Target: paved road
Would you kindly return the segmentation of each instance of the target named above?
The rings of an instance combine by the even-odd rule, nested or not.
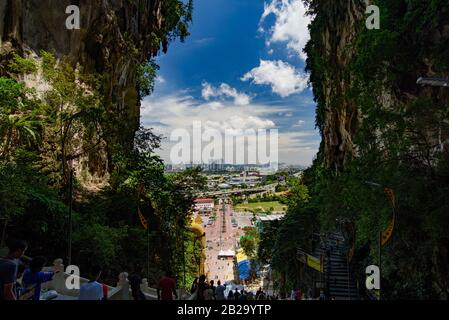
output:
[[[231,204],[225,204],[223,213],[223,205],[219,205],[217,208],[217,217],[214,223],[206,227],[206,240],[207,244],[206,251],[206,272],[208,272],[209,279],[216,282],[220,280],[223,282],[234,280],[234,267],[232,258],[227,260],[218,258],[218,255],[221,250],[226,251],[230,250],[235,251],[235,245],[239,238],[244,233],[242,229],[245,226],[250,225],[250,220],[253,214],[240,216],[239,213],[236,217]],[[234,216],[239,223],[237,227],[232,227],[232,220]],[[207,222],[207,217],[203,219]]]
[[[223,206],[219,205],[217,208],[217,217],[213,224],[206,227],[206,239],[207,243],[206,254],[207,257],[206,262],[206,272],[208,272],[209,279],[216,282],[220,280],[223,282],[235,279],[234,278],[233,273],[233,259],[226,260],[217,258],[220,250],[234,250],[234,246],[236,234],[236,229],[232,227],[231,221],[232,217],[231,218],[232,209],[229,205],[225,205],[225,212],[223,212]]]

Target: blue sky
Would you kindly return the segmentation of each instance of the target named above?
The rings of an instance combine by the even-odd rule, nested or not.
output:
[[[312,93],[307,84],[308,77],[304,72],[304,56],[302,49],[308,38],[307,26],[310,20],[304,14],[304,8],[300,0],[195,0],[193,22],[190,29],[191,35],[183,44],[178,41],[172,43],[167,54],[157,57],[157,62],[160,66],[159,77],[153,94],[142,101],[142,124],[154,128],[155,132],[169,137],[173,130],[184,128],[191,131],[193,121],[200,121],[215,128],[246,129],[250,128],[279,129],[279,162],[294,164],[310,165],[312,160],[318,149],[320,138],[315,128],[315,106]],[[174,143],[167,138],[160,153],[166,162],[170,163],[170,151]]]

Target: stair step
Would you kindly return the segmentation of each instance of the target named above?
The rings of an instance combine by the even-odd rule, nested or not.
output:
[[[348,285],[348,278],[331,278],[330,277],[329,282],[331,285],[335,283],[345,283],[343,284]],[[349,279],[349,282],[352,286],[352,279]]]
[[[347,282],[348,278],[348,276],[346,275],[335,275],[331,274],[327,276],[330,281],[339,280],[343,280]],[[351,279],[353,278],[349,277],[350,280],[353,280]]]
[[[347,268],[335,267],[327,268],[329,267],[325,266],[324,269],[327,273],[330,269],[330,273],[331,273],[344,274],[342,273],[346,274],[348,273],[348,269]]]
[[[339,283],[335,284],[331,283],[329,284],[329,288],[334,289],[340,289],[346,291],[348,289],[348,285],[347,282],[345,283]],[[356,290],[357,287],[354,285],[350,283],[349,288]]]
[[[347,290],[329,289],[329,293],[332,295],[335,295],[348,296],[348,290]],[[353,296],[357,296],[357,291],[356,289],[352,289],[350,290],[349,291],[349,295]]]

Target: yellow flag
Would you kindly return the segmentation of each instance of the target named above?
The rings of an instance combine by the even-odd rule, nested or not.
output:
[[[143,227],[146,229],[148,229],[148,223],[144,216],[143,215],[139,207],[138,209],[138,214]]]
[[[317,258],[310,255],[307,255],[307,265],[312,268],[320,272],[323,272],[323,264],[322,264],[320,259]]]
[[[394,208],[396,207],[396,202],[395,195],[394,191],[390,188],[385,187],[384,190],[388,197],[391,207]]]
[[[388,242],[392,235],[394,228],[395,222],[395,218],[393,218],[386,230],[383,233],[382,231],[381,244],[383,246]]]

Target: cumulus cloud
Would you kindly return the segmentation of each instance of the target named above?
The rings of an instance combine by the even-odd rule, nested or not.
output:
[[[167,139],[175,129],[184,129],[191,133],[194,121],[201,121],[203,129],[211,128],[216,129],[223,133],[227,131],[237,135],[239,131],[251,129],[278,129],[277,118],[281,114],[289,114],[295,109],[296,105],[282,107],[252,103],[248,105],[237,105],[230,101],[212,101],[206,102],[198,100],[184,92],[179,92],[171,95],[161,96],[151,96],[142,101],[141,118],[142,125],[154,128],[155,133],[161,134],[167,138],[163,140],[162,150],[158,151],[163,159],[170,163],[170,149],[176,144]],[[299,130],[279,133],[279,161],[295,164],[310,165],[319,145],[319,136],[316,131]]]
[[[163,84],[167,82],[166,81],[164,77],[159,75],[156,77],[156,82],[161,83],[159,84]]]
[[[176,149],[176,143],[168,139],[172,133],[181,130],[189,133],[192,137],[194,125],[200,124],[203,132],[208,129],[215,129],[223,138],[226,133],[238,137],[243,135],[247,135],[248,130],[256,133],[258,129],[272,129],[276,128],[276,124],[271,118],[273,113],[289,111],[284,108],[254,104],[246,105],[238,105],[230,101],[214,101],[206,102],[197,99],[184,93],[176,93],[178,94],[158,97],[149,97],[142,102],[141,118],[141,123],[147,127],[152,127],[157,134],[161,134],[167,138],[163,140],[162,149],[158,152],[165,161],[171,162],[171,151]],[[236,150],[236,154],[247,154],[242,150]],[[194,143],[191,144],[191,153],[193,153]],[[207,163],[207,158],[202,160]],[[203,147],[208,143],[202,143]]]
[[[204,127],[217,128],[223,132],[227,129],[235,130],[260,129],[268,129],[277,127],[272,116],[280,112],[289,112],[293,107],[289,108],[255,104],[241,105],[232,102],[224,101],[212,101],[208,102],[200,101],[191,96],[181,93],[159,97],[149,97],[142,101],[141,119],[144,126],[153,127],[158,133],[168,137],[173,130],[178,129],[191,129],[194,121],[201,121]]]
[[[305,121],[303,120],[299,120],[292,126],[295,127],[302,127],[305,123]]]
[[[222,83],[219,87],[215,87],[208,83],[204,81],[202,91],[202,97],[208,101],[212,98],[217,98],[222,99],[229,98],[233,98],[236,105],[241,105],[241,106],[250,104],[251,98],[248,94],[238,92],[235,88],[230,87],[228,84]]]
[[[277,42],[285,42],[288,48],[292,50],[299,55],[301,59],[306,60],[306,56],[303,50],[310,38],[308,27],[311,21],[311,17],[306,14],[306,8],[301,0],[271,0],[271,3],[265,3],[265,7],[264,12],[261,18],[261,24],[262,25],[269,16],[274,15],[275,19],[275,24],[268,30],[269,36],[267,40],[267,45]],[[265,29],[261,26],[260,31],[264,33]]]
[[[297,71],[294,67],[287,63],[279,60],[277,61],[271,61],[261,60],[259,66],[246,73],[240,80],[245,81],[252,80],[253,83],[258,84],[270,85],[273,92],[284,98],[290,95],[301,92],[307,88],[308,84],[308,75]]]

